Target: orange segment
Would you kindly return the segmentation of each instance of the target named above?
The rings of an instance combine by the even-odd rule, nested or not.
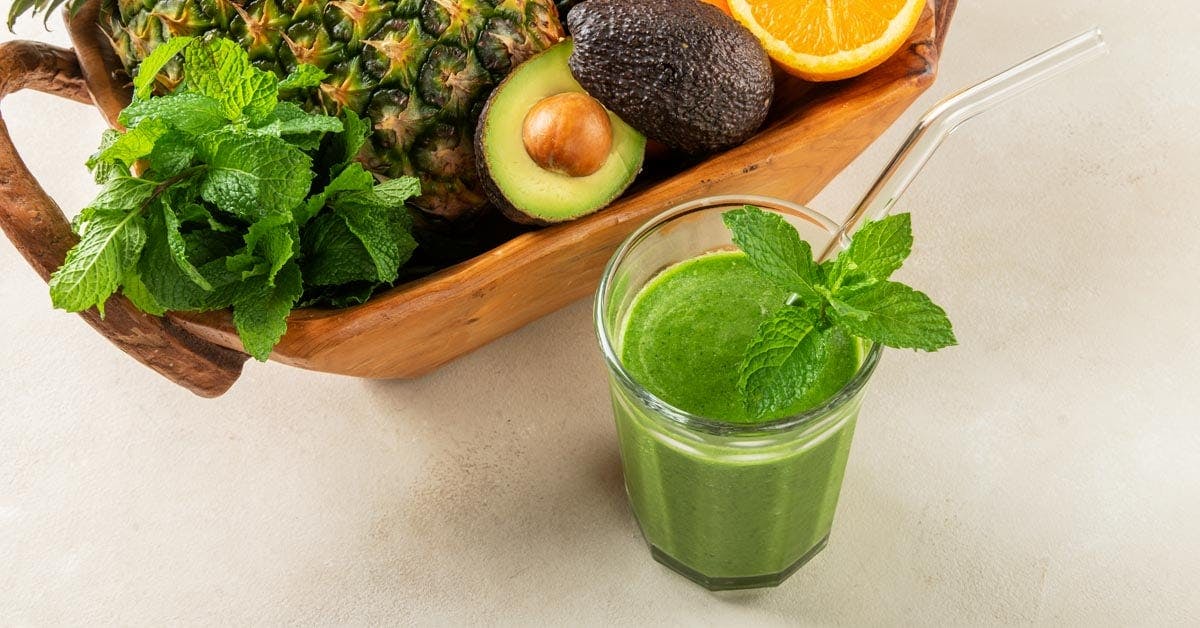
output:
[[[728,4],[726,0],[701,0],[701,1],[711,5],[715,6],[720,9],[728,15],[730,11]]]
[[[925,5],[925,0],[728,0],[731,14],[755,34],[771,57],[789,72],[807,80],[822,81],[838,80],[858,75],[880,64],[900,48],[915,28]]]

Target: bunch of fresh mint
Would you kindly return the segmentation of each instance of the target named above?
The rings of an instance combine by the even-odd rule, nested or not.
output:
[[[170,38],[143,61],[134,83],[134,101],[119,115],[126,132],[108,131],[88,165],[103,189],[72,223],[81,239],[49,282],[53,305],[72,312],[96,306],[102,315],[105,301],[119,289],[140,309],[159,316],[167,310],[198,311],[232,307],[234,325],[248,354],[264,361],[286,330],[286,317],[297,303],[349,304],[364,301],[376,287],[393,282],[416,246],[404,202],[419,192],[419,181],[408,176],[380,184],[353,159],[367,136],[367,125],[348,110],[344,119],[308,113],[279,95],[315,87],[326,75],[315,67],[303,66],[282,80],[251,65],[244,49],[227,39]],[[171,95],[152,96],[153,77],[169,60],[182,52],[185,82]]]
[[[724,213],[723,221],[733,234],[733,242],[744,252],[756,270],[779,287],[792,293],[791,305],[783,305],[760,325],[746,352],[739,374],[739,389],[748,410],[758,416],[779,413],[793,404],[811,388],[824,364],[830,335],[836,329],[862,339],[890,347],[934,351],[957,343],[945,312],[924,294],[898,282],[888,280],[910,254],[913,242],[910,214],[899,214],[865,224],[836,258],[817,264],[809,245],[783,217],[751,205]]]

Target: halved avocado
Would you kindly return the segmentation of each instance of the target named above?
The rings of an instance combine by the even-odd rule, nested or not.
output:
[[[567,65],[574,44],[568,39],[519,65],[493,92],[482,111],[475,134],[477,162],[487,196],[509,219],[526,224],[544,225],[573,219],[595,212],[612,202],[631,184],[642,167],[646,140],[642,135],[589,97],[573,77]],[[600,137],[601,132],[612,137]]]

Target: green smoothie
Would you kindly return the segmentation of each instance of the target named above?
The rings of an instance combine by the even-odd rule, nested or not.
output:
[[[721,434],[685,427],[648,410],[623,387],[614,387],[614,403],[626,484],[635,514],[657,558],[713,589],[776,584],[823,547],[832,524],[858,408],[856,399],[803,425],[780,432],[754,432],[752,423],[796,414],[821,404],[842,389],[860,367],[864,350],[858,341],[835,331],[816,386],[778,417],[751,418],[744,409],[736,386],[739,363],[756,327],[789,297],[760,276],[742,252],[719,252],[691,259],[664,270],[639,292],[630,310],[619,347],[623,365],[636,382],[671,405],[708,419],[739,425],[741,433]]]
[[[697,415],[742,424],[793,415],[814,407],[837,393],[856,372],[860,362],[858,342],[843,334],[834,333],[827,360],[814,386],[791,407],[773,417],[753,418],[746,413],[737,389],[738,369],[747,346],[761,322],[788,300],[789,294],[773,285],[753,268],[742,252],[718,252],[697,257],[666,269],[645,286],[636,297],[627,321],[621,344],[622,362],[637,382],[670,404]]]

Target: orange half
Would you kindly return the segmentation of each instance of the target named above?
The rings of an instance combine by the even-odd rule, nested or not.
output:
[[[902,46],[914,29],[924,8],[926,0],[727,0],[731,14],[756,35],[772,59],[790,73],[811,81],[833,81],[856,76],[882,63]]]

